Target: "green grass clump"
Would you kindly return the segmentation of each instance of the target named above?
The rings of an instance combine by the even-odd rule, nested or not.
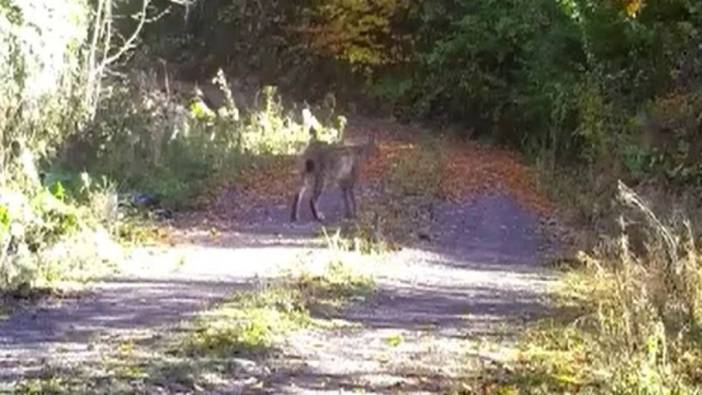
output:
[[[294,281],[295,285],[301,292],[308,304],[317,304],[321,302],[342,305],[355,296],[362,296],[369,295],[373,290],[375,285],[372,277],[357,274],[347,265],[339,261],[333,261],[328,264],[326,272],[321,275],[316,275],[309,273],[301,273]]]
[[[243,361],[263,362],[281,343],[284,338],[295,331],[314,328],[327,328],[336,324],[316,317],[316,307],[323,305],[339,306],[360,294],[365,295],[372,291],[372,278],[355,274],[345,262],[332,261],[321,274],[313,275],[306,272],[293,273],[279,279],[268,282],[253,290],[239,292],[209,311],[202,312],[193,322],[184,324],[178,331],[169,333],[149,333],[121,340],[116,344],[107,346],[101,362],[76,369],[69,366],[48,366],[36,376],[26,378],[14,387],[15,392],[23,394],[56,393],[86,394],[90,393],[177,392],[202,392],[214,387],[213,381],[236,378]]]
[[[0,277],[0,292],[15,293],[20,290],[29,290],[37,288],[54,288],[66,282],[83,282],[112,271],[122,258],[122,250],[114,240],[114,232],[120,222],[120,216],[115,189],[108,183],[94,184],[86,173],[82,175],[82,186],[76,190],[66,189],[59,181],[45,186],[37,181],[22,181],[9,177],[4,179],[0,191]]]
[[[196,321],[191,334],[185,339],[183,349],[188,356],[221,356],[260,353],[271,348],[277,336],[305,327],[311,320],[301,292],[292,288],[282,286],[268,285],[264,290],[254,293],[239,293],[230,300],[214,310],[205,313]]]
[[[322,306],[341,306],[356,296],[371,294],[374,284],[372,278],[354,273],[349,266],[339,261],[331,261],[323,273],[317,275],[306,272],[288,275],[285,279],[278,282],[265,285],[258,292],[244,292],[236,294],[233,298],[211,311],[204,313],[195,323],[189,336],[185,338],[182,349],[188,356],[218,356],[256,354],[264,353],[272,348],[280,336],[309,326],[314,322],[310,310]]]

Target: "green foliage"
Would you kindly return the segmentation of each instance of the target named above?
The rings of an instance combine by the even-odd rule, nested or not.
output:
[[[92,184],[86,172],[80,176],[57,173],[51,162],[61,151],[62,143],[75,139],[92,115],[85,96],[87,91],[100,92],[102,74],[107,69],[92,62],[89,55],[96,49],[89,42],[90,34],[104,29],[95,27],[94,2],[83,1],[23,0],[1,0],[0,5],[0,66],[0,88],[4,93],[0,102],[0,143],[5,148],[0,153],[0,204],[2,215],[0,230],[0,292],[26,290],[30,287],[49,287],[65,280],[84,280],[103,272],[121,258],[121,252],[111,239],[111,233],[119,222],[116,193],[113,186]],[[111,51],[113,42],[100,40],[104,51]],[[45,167],[53,169],[47,174],[39,170]]]
[[[403,343],[404,339],[402,335],[398,334],[395,334],[390,336],[385,339],[386,343],[392,347],[397,347]]]
[[[347,263],[338,260],[329,262],[322,273],[316,275],[306,271],[291,273],[283,281],[266,284],[257,292],[240,293],[214,310],[204,314],[196,323],[191,334],[185,339],[182,349],[189,356],[229,356],[264,352],[271,349],[280,340],[280,336],[308,326],[314,322],[310,315],[310,310],[323,306],[336,305],[348,301],[353,297],[368,294],[374,286],[373,280],[369,277],[357,275]]]
[[[64,158],[65,166],[77,170],[87,167],[94,173],[119,181],[123,189],[130,188],[153,194],[167,207],[178,209],[198,204],[198,197],[215,188],[221,180],[230,179],[239,171],[246,157],[291,155],[303,148],[309,140],[308,126],[296,107],[286,108],[275,87],[269,86],[263,88],[250,109],[240,110],[234,101],[228,82],[221,69],[214,81],[225,98],[220,108],[210,108],[199,98],[192,99],[188,91],[169,97],[154,88],[156,83],[147,76],[142,76],[146,83],[136,84],[115,82],[109,95],[104,98],[89,132],[68,144]],[[337,141],[343,134],[346,119],[334,116],[335,108],[331,103],[314,110],[326,114],[327,126],[315,120],[320,140]]]
[[[643,133],[639,142],[640,150],[645,152],[645,172],[678,185],[700,185],[702,181],[702,164],[699,160],[699,156],[702,151],[702,144],[700,140],[700,114],[702,114],[702,96],[693,89],[690,93],[683,92],[656,98],[645,107],[646,119],[640,127]]]
[[[326,272],[321,275],[316,275],[309,273],[301,273],[296,280],[296,287],[302,291],[303,295],[307,301],[308,305],[318,307],[321,303],[328,307],[341,305],[353,297],[360,296],[364,296],[370,294],[374,288],[374,283],[373,279],[367,276],[361,276],[354,272],[352,268],[340,261],[333,261],[328,264]]]
[[[193,333],[186,339],[182,348],[185,353],[192,356],[202,356],[209,355],[228,356],[249,353],[261,352],[272,347],[274,340],[279,336],[292,330],[301,328],[310,322],[310,318],[300,293],[294,290],[283,287],[267,287],[264,291],[257,293],[242,293],[237,295],[228,302],[217,309],[202,316],[195,326]]]
[[[663,165],[667,178],[688,183],[696,180],[697,168],[670,156],[663,159],[639,142],[645,133],[634,121],[651,110],[651,104],[680,93],[687,95],[699,89],[702,81],[695,72],[702,62],[698,47],[702,12],[697,2],[686,0],[663,1],[555,0],[462,0],[417,2],[401,0],[368,1],[316,0],[277,3],[262,8],[252,1],[217,0],[190,10],[187,25],[179,26],[183,13],[175,13],[151,28],[167,35],[153,35],[149,43],[172,40],[171,51],[189,54],[196,66],[186,67],[189,74],[210,75],[218,65],[225,65],[244,79],[253,71],[266,82],[275,80],[287,88],[302,88],[307,96],[315,84],[339,91],[350,81],[368,81],[367,93],[393,105],[395,114],[402,118],[447,117],[472,125],[478,133],[515,146],[553,166],[568,161],[594,165],[606,158],[608,167],[632,170],[635,177],[648,177]],[[683,137],[669,138],[683,145],[694,146],[690,132]],[[213,55],[204,62],[201,58],[204,53]],[[689,132],[697,129],[691,124],[686,127]]]
[[[260,93],[258,103],[254,110],[247,114],[249,119],[242,124],[242,148],[246,151],[259,155],[264,154],[274,155],[291,154],[299,151],[309,140],[309,133],[303,122],[296,121],[300,119],[291,111],[286,111],[275,87],[267,86]],[[318,137],[324,141],[337,141],[342,137],[346,121],[342,116],[332,120],[334,108],[330,108],[329,121],[334,121],[334,125],[326,127],[317,125]]]
[[[569,142],[560,135],[574,128],[572,92],[577,83],[585,55],[579,43],[580,33],[576,25],[561,10],[556,2],[511,0],[478,2],[458,1],[452,3],[449,10],[426,17],[426,30],[433,29],[437,26],[447,26],[438,37],[434,36],[422,44],[427,50],[420,50],[418,58],[423,70],[416,85],[422,92],[417,94],[419,107],[434,112],[444,112],[454,116],[492,125],[497,138],[506,142],[534,144],[541,148],[567,147]]]
[[[592,163],[614,152],[622,157],[642,132],[627,126],[649,101],[667,94],[683,73],[689,77],[694,66],[680,67],[681,61],[698,62],[697,46],[701,17],[699,7],[688,1],[617,2],[582,0],[554,1],[456,1],[449,2],[425,2],[417,14],[410,14],[416,23],[416,70],[410,82],[391,73],[378,81],[375,91],[400,104],[412,104],[407,110],[411,116],[446,115],[475,124],[480,132],[489,133],[499,141],[516,144],[535,156],[545,156],[550,162],[576,158]],[[407,92],[407,86],[413,87],[407,94],[392,96],[396,92]]]
[[[116,223],[116,193],[112,190],[101,188],[86,189],[84,199],[80,202],[66,194],[66,190],[55,187],[53,192],[45,187],[40,186],[28,191],[13,185],[7,185],[0,189],[0,211],[2,220],[0,224],[0,291],[11,291],[28,287],[49,287],[65,280],[85,280],[104,272],[121,259],[121,250],[114,244],[108,232]]]
[[[56,143],[68,135],[76,121],[80,120],[83,114],[82,109],[76,103],[81,91],[81,79],[72,77],[79,72],[82,60],[81,46],[88,34],[88,5],[82,1],[62,1],[40,0],[25,1],[5,0],[0,3],[0,45],[7,50],[0,52],[0,89],[3,93],[0,104],[0,139],[4,147],[9,147],[10,142],[18,140],[26,144],[37,154],[51,153],[56,147]],[[6,163],[7,157],[1,158],[3,167]]]

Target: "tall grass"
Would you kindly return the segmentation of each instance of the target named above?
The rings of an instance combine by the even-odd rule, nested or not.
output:
[[[702,309],[702,264],[690,221],[678,213],[665,220],[651,210],[645,200],[619,181],[617,195],[621,214],[617,220],[620,230],[619,236],[605,239],[589,254],[582,252],[578,256],[583,266],[567,273],[558,297],[559,305],[566,313],[540,324],[528,332],[522,340],[515,366],[493,372],[487,388],[508,393],[693,394],[702,392]]]
[[[64,153],[64,165],[75,170],[87,168],[121,182],[122,188],[136,189],[158,195],[165,204],[175,208],[181,208],[196,204],[196,198],[227,180],[232,180],[244,165],[250,164],[258,158],[272,158],[290,156],[298,152],[309,140],[309,122],[303,118],[301,108],[283,105],[282,100],[274,86],[263,87],[250,107],[243,109],[235,102],[231,84],[220,69],[212,82],[222,92],[224,99],[219,108],[210,108],[198,93],[197,86],[178,81],[172,81],[173,90],[164,92],[163,83],[152,74],[137,72],[128,79],[114,82],[111,92],[105,96],[89,133],[72,142]],[[323,128],[317,120],[319,137],[324,140],[336,140],[341,138],[345,124],[344,117],[338,117]],[[87,156],[80,152],[93,152]]]

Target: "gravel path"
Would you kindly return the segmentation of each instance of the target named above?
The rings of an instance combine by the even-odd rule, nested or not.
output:
[[[435,393],[448,388],[455,379],[465,376],[481,364],[500,357],[501,350],[485,346],[484,340],[505,344],[524,322],[548,310],[544,302],[553,275],[538,264],[546,244],[537,231],[540,219],[524,210],[509,196],[486,195],[465,204],[447,203],[436,204],[433,210],[434,221],[429,239],[391,255],[386,262],[366,266],[376,279],[377,293],[367,301],[356,304],[336,317],[349,324],[337,329],[300,331],[288,339],[283,353],[273,360],[260,388],[243,391],[282,394],[337,393],[341,390],[362,390],[368,393]],[[257,278],[277,276],[282,267],[321,254],[312,237],[319,227],[304,214],[302,224],[290,225],[286,206],[251,208],[244,218],[230,219],[229,228],[216,236],[195,227],[183,231],[183,242],[169,249],[139,249],[122,275],[95,285],[90,293],[79,298],[56,300],[18,311],[0,323],[0,390],[9,389],[13,381],[34,373],[49,363],[73,363],[99,358],[101,340],[141,330],[166,330],[233,292],[254,285]],[[324,194],[321,206],[330,217],[342,212],[336,191]],[[243,388],[234,386],[221,393],[235,393]],[[200,229],[208,228],[199,218]]]
[[[509,348],[509,342],[525,322],[547,312],[547,287],[555,279],[553,274],[539,266],[542,251],[548,245],[537,233],[539,218],[523,210],[509,196],[482,196],[469,204],[440,204],[434,210],[435,221],[431,240],[393,255],[390,260],[371,268],[379,287],[376,295],[364,303],[359,303],[335,317],[349,323],[347,327],[332,331],[303,331],[291,337],[271,376],[266,380],[263,393],[320,394],[359,390],[368,393],[440,393],[450,388],[455,380],[475,372],[483,364],[503,358],[502,352]]]

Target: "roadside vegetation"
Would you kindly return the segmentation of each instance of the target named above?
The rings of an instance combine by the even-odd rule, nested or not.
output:
[[[359,298],[369,297],[374,289],[373,278],[355,271],[347,262],[334,259],[320,270],[314,271],[298,267],[282,278],[256,284],[252,290],[239,292],[210,309],[201,313],[191,322],[182,322],[177,330],[170,330],[163,334],[152,332],[137,334],[108,349],[95,345],[103,353],[100,366],[86,366],[67,363],[60,366],[48,366],[36,377],[22,381],[16,388],[17,394],[56,393],[68,393],[77,394],[99,392],[168,391],[205,391],[217,388],[222,383],[235,383],[247,388],[256,387],[267,376],[265,360],[274,357],[285,344],[286,337],[295,331],[318,328],[334,328],[342,324],[331,319],[330,313]]]
[[[223,188],[233,187],[250,194],[276,194],[262,178],[278,180],[280,190],[289,191],[293,178],[285,176],[308,139],[308,127],[314,123],[322,140],[336,141],[344,137],[348,120],[339,114],[371,112],[404,121],[428,121],[424,133],[381,149],[384,201],[370,204],[359,224],[326,237],[332,248],[374,253],[390,250],[412,238],[431,238],[425,227],[435,198],[451,199],[453,191],[472,185],[466,174],[481,163],[461,157],[457,147],[477,139],[517,150],[538,173],[532,179],[517,160],[508,162],[520,171],[499,173],[517,191],[536,180],[558,207],[557,213],[578,232],[564,268],[566,283],[556,304],[566,312],[526,333],[515,362],[468,384],[469,392],[693,394],[701,388],[702,263],[699,257],[702,118],[702,7],[693,0],[484,0],[376,1],[316,0],[276,2],[266,8],[252,0],[173,1],[169,0],[0,0],[0,247],[0,301],[20,299],[85,282],[117,270],[129,247],[166,238],[158,225],[178,211],[207,207]],[[186,389],[199,389],[206,366],[225,367],[197,361],[270,349],[279,334],[311,325],[311,307],[321,300],[327,308],[370,289],[369,282],[347,273],[345,265],[334,263],[325,276],[305,275],[229,301],[185,332],[176,353],[163,352],[164,369],[179,371]],[[31,393],[42,389],[92,385],[49,373],[45,381],[23,383],[22,390]],[[114,367],[130,384],[144,385],[144,360]],[[136,346],[125,344],[119,351],[132,356]],[[0,305],[1,320],[11,310]]]
[[[513,361],[490,370],[483,378],[466,384],[465,393],[544,394],[553,393],[674,394],[699,394],[702,383],[698,368],[702,362],[700,335],[702,271],[698,249],[689,221],[682,217],[673,217],[669,220],[659,219],[631,189],[620,183],[618,189],[621,232],[618,237],[606,238],[591,253],[579,252],[577,266],[566,269],[565,276],[556,293],[555,307],[560,311],[557,317],[545,319],[531,327],[521,339]],[[637,227],[647,236],[639,244],[629,237],[630,229]]]
[[[65,281],[84,281],[114,269],[123,257],[122,245],[158,240],[163,236],[152,221],[171,218],[172,210],[196,207],[218,190],[224,180],[242,178],[249,166],[287,160],[307,142],[308,136],[301,106],[285,107],[274,87],[262,87],[250,109],[241,111],[233,100],[227,79],[221,71],[214,80],[224,99],[221,107],[212,110],[190,89],[160,91],[163,82],[143,72],[121,73],[121,60],[111,55],[131,52],[134,42],[120,42],[112,36],[112,1],[100,0],[96,8],[80,1],[63,7],[52,1],[0,3],[3,26],[0,38],[14,52],[4,53],[2,89],[4,93],[2,127],[3,150],[0,189],[0,290],[6,293],[56,286]],[[311,109],[325,115],[326,128],[312,118],[322,140],[335,140],[341,137],[346,120],[333,114],[334,108],[322,105]],[[45,17],[48,28],[35,35],[28,34],[29,25]],[[132,17],[145,23],[150,14],[147,1]],[[43,60],[58,57],[66,60],[49,65]],[[129,31],[138,37],[142,24]],[[48,43],[59,36],[63,41]]]

